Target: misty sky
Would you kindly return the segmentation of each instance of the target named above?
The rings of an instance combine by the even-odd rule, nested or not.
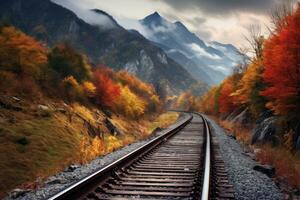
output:
[[[139,28],[136,22],[137,19],[141,19],[157,10],[162,16],[171,21],[181,21],[193,32],[206,41],[217,41],[225,43],[231,43],[239,47],[246,45],[245,43],[244,36],[247,32],[247,28],[253,24],[261,24],[264,34],[267,34],[266,26],[269,26],[269,17],[271,10],[286,0],[52,0],[55,2],[69,8],[78,14],[82,18],[88,18],[87,14],[82,10],[86,10],[96,8],[106,11],[116,19],[120,24],[126,28],[135,29]]]

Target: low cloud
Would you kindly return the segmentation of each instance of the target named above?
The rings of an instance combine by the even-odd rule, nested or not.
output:
[[[225,0],[227,1],[221,0],[190,0],[186,1],[178,0],[158,0],[156,1],[161,1],[167,4],[171,7],[177,10],[199,10],[206,14],[211,15],[223,15],[230,14],[234,12],[246,12],[259,13],[263,13],[270,10],[273,7],[277,5],[283,1],[277,0]]]
[[[199,57],[206,57],[214,60],[218,60],[222,59],[217,55],[213,54],[211,54],[207,52],[202,48],[198,45],[194,43],[190,44],[187,46],[192,49],[196,54]]]
[[[110,29],[115,27],[115,23],[107,16],[93,11],[89,8],[87,8],[83,6],[81,6],[81,4],[76,3],[76,0],[63,0],[65,1],[57,0],[52,0],[52,2],[56,3],[66,8],[71,10],[79,17],[86,22],[90,24],[101,26],[103,28],[105,28]]]

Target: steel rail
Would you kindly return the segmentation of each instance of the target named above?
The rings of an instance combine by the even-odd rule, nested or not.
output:
[[[205,129],[206,139],[206,143],[205,160],[204,175],[202,187],[201,200],[208,200],[209,198],[210,185],[211,169],[211,147],[210,130],[207,122],[204,116],[200,114],[198,114],[202,117]]]

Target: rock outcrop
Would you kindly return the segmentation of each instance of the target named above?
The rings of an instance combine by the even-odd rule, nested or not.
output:
[[[271,115],[273,114],[269,111],[262,113],[262,115],[257,119],[256,124],[252,132],[252,139],[251,143],[253,144],[258,143],[277,143],[277,139],[278,140],[275,133],[276,131],[275,122],[276,124],[276,117]]]

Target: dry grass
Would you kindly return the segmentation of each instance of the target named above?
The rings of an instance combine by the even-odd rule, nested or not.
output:
[[[264,164],[268,164],[274,166],[276,169],[276,174],[277,178],[293,187],[300,189],[300,156],[292,153],[288,150],[283,147],[277,147],[275,148],[268,145],[263,145],[256,155],[259,160]]]
[[[220,125],[230,133],[232,133],[236,138],[239,141],[246,145],[250,145],[251,143],[251,130],[245,128],[240,125],[237,125],[229,121],[223,120],[217,120]]]
[[[106,117],[101,113],[96,115],[92,109],[76,104],[68,107],[66,114],[55,112],[48,116],[42,116],[38,115],[35,109],[37,107],[29,104],[25,108],[26,110],[19,112],[0,109],[0,193],[0,199],[7,192],[16,187],[23,187],[32,188],[37,187],[36,178],[43,179],[60,171],[70,164],[75,163],[84,164],[101,155],[107,154],[133,142],[148,136],[154,128],[167,126],[173,123],[179,115],[172,113],[161,114],[158,118],[152,116],[150,119],[142,119],[139,121],[131,121],[121,117],[113,116],[115,125],[125,134],[118,136],[110,135],[104,123],[96,124]],[[83,122],[88,120],[92,126],[99,126],[104,138],[90,136],[86,127]],[[63,107],[63,105],[56,105],[56,107]],[[14,122],[9,121],[12,116]],[[73,113],[71,119],[69,113]]]
[[[166,128],[172,124],[178,119],[179,115],[179,113],[173,112],[166,112],[168,113],[164,113],[159,116],[153,121],[149,123],[147,127],[148,127],[148,131],[151,132],[156,128],[158,127],[162,128]]]

